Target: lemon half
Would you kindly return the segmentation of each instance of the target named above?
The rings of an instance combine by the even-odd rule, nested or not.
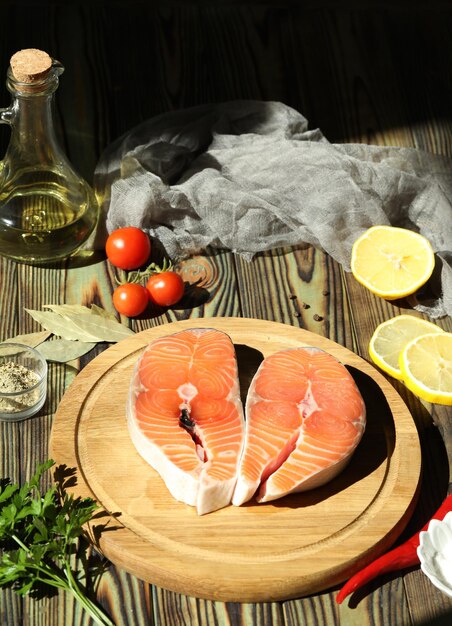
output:
[[[429,278],[433,271],[435,262],[433,250],[428,240],[421,235],[410,230],[390,226],[380,225],[371,227],[360,236],[354,243],[352,248],[351,267],[352,272],[357,280],[375,294],[389,300],[404,297],[417,291]]]
[[[374,363],[379,366],[382,370],[399,380],[403,378],[402,373],[399,367],[399,357],[400,353],[409,342],[417,337],[430,333],[443,333],[444,331],[438,326],[425,320],[409,315],[399,315],[380,324],[375,330],[371,338],[369,345],[369,354]]]
[[[409,342],[401,352],[399,358],[399,366],[402,373],[404,383],[414,393],[421,398],[429,402],[452,406],[452,333],[442,333],[429,333],[416,338]]]

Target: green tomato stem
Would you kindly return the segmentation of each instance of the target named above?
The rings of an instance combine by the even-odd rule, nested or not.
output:
[[[160,273],[167,271],[172,271],[173,265],[171,261],[169,261],[165,258],[161,267],[153,263],[143,270],[133,270],[127,273],[124,273],[124,278],[120,279],[115,275],[116,284],[121,285],[127,283],[139,283],[148,278],[152,275]]]

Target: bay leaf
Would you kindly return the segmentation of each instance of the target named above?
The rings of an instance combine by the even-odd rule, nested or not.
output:
[[[92,314],[98,315],[112,320],[117,321],[116,318],[115,314],[104,309],[95,304],[92,304],[90,310]]]
[[[96,342],[83,342],[75,340],[57,339],[40,344],[37,349],[47,361],[59,362],[62,363],[74,360],[82,356],[91,350],[96,346]]]
[[[89,308],[83,305],[77,304],[64,304],[60,305],[50,304],[45,304],[43,308],[48,308],[52,310],[52,311],[61,315],[70,314],[87,313],[91,312]]]
[[[25,309],[37,322],[47,330],[64,339],[84,341],[89,342],[98,341],[98,338],[88,332],[84,331],[79,325],[74,325],[74,323],[65,316],[64,317],[52,311],[44,311]],[[87,315],[91,317],[91,313]]]
[[[74,325],[95,336],[97,341],[103,341],[113,343],[120,341],[135,334],[133,330],[127,327],[115,319],[111,319],[98,315],[94,315],[90,313],[81,315],[69,315],[67,317]]]
[[[19,343],[32,347],[36,347],[50,337],[52,333],[46,330],[42,331],[17,335],[14,337],[8,339],[1,343],[10,343],[8,342]]]
[[[75,304],[66,304],[58,305],[48,304],[43,306],[52,310],[52,311],[61,315],[82,313],[83,314],[90,313],[104,317],[110,319],[115,320],[117,319],[114,313],[110,312],[95,304],[93,304],[89,307],[83,305]]]
[[[46,329],[56,335],[64,339],[92,342],[104,341],[114,343],[134,334],[134,332],[116,320],[111,320],[98,315],[94,315],[90,313],[70,314],[66,313],[62,316],[52,311],[41,311],[25,309],[31,316]]]

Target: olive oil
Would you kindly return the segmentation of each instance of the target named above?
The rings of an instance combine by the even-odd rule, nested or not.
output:
[[[66,258],[87,239],[95,225],[98,211],[97,202],[90,186],[81,179],[73,180],[69,186],[68,181],[56,170],[41,170],[31,169],[18,174],[6,185],[0,188],[0,253],[18,261],[43,263],[54,260]]]
[[[44,52],[36,49],[20,50],[12,56],[7,74],[7,87],[12,95],[11,107],[0,109],[0,121],[11,126],[11,135],[4,159],[0,163],[0,254],[18,261],[33,263],[45,263],[69,257],[87,240],[97,223],[99,208],[93,191],[86,181],[74,170],[61,147],[56,135],[53,115],[54,95],[59,83],[59,77],[64,70],[63,66]]]

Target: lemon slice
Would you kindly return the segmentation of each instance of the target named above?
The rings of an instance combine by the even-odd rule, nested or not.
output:
[[[400,381],[403,377],[399,365],[399,355],[402,350],[412,339],[428,333],[440,333],[444,332],[440,327],[432,323],[416,317],[408,315],[399,315],[380,324],[375,330],[371,338],[369,345],[369,353],[372,360],[376,364],[384,371]]]
[[[433,272],[435,262],[432,248],[428,240],[421,235],[409,230],[390,226],[380,225],[369,228],[353,243],[351,262],[351,270],[357,280],[375,294],[389,300],[403,297],[414,293],[426,282]]]
[[[399,358],[399,364],[406,386],[418,396],[429,402],[452,406],[452,333],[442,333],[429,333],[416,338],[409,342],[401,352]]]

